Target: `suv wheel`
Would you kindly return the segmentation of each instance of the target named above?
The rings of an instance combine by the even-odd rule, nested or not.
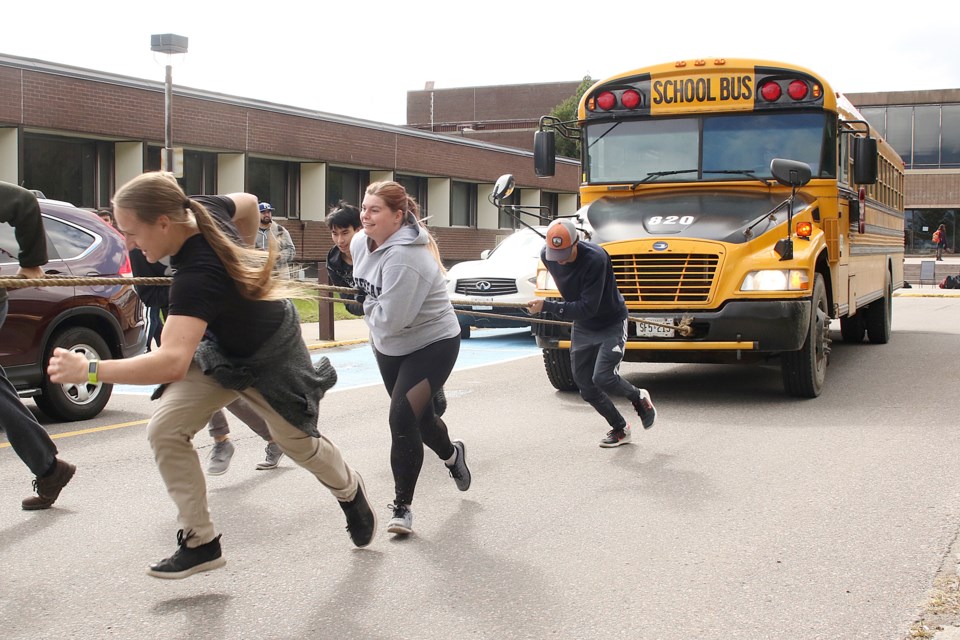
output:
[[[108,402],[112,392],[112,384],[55,384],[50,382],[44,370],[44,378],[41,387],[41,394],[34,398],[37,405],[45,414],[57,420],[68,421],[86,420],[94,417],[100,413]],[[44,369],[55,348],[59,347],[83,354],[89,359],[109,359],[111,354],[106,342],[94,331],[85,327],[73,327],[58,332],[51,341],[45,354]]]

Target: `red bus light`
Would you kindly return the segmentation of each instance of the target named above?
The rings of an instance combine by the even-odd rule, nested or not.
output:
[[[608,111],[612,109],[616,106],[616,97],[612,92],[606,91],[598,94],[596,101],[599,108],[605,111]]]
[[[635,109],[640,105],[641,99],[641,95],[635,90],[631,89],[624,92],[621,97],[621,102],[624,107],[628,109]]]
[[[764,84],[761,88],[760,92],[763,99],[769,102],[775,102],[782,96],[782,90],[778,83],[771,81]]]
[[[808,93],[808,87],[806,83],[800,80],[793,80],[788,87],[788,94],[793,100],[798,101],[804,99]]]

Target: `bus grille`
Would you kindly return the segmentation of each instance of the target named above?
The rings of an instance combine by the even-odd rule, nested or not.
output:
[[[709,301],[712,286],[720,256],[711,254],[629,254],[611,256],[618,287],[627,303],[700,303]]]
[[[455,292],[460,295],[483,296],[499,296],[512,294],[516,294],[518,291],[515,279],[501,278],[467,278],[465,279],[459,279],[455,287]]]

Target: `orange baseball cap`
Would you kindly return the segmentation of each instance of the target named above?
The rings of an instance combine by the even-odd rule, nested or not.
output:
[[[575,225],[570,219],[557,219],[552,222],[547,229],[546,238],[546,249],[545,256],[548,260],[556,262],[565,261],[569,259],[579,238]]]

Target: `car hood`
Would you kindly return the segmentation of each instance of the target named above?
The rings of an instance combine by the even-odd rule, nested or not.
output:
[[[525,264],[519,261],[476,260],[457,263],[447,271],[447,278],[451,281],[468,278],[503,278],[514,279],[525,276],[530,277],[535,275],[539,258],[529,258]]]
[[[585,214],[594,231],[593,242],[604,243],[631,238],[656,237],[687,237],[713,240],[737,244],[745,242],[786,221],[785,193],[716,191],[683,191],[664,194],[641,194],[629,197],[604,197],[585,207]],[[794,206],[794,215],[809,205],[811,201],[799,193]],[[749,237],[745,233],[747,228],[770,213],[775,213],[775,221],[758,223]]]

